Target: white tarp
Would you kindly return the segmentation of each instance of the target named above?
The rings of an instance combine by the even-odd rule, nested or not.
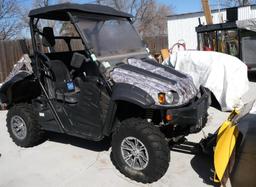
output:
[[[236,24],[238,28],[243,29],[250,30],[256,32],[256,18],[252,18],[254,19],[240,20],[236,21]]]
[[[252,109],[251,109],[250,113],[252,114],[256,114],[256,102],[255,102]]]
[[[243,95],[242,99],[243,103],[249,103],[253,101],[256,101],[256,83],[254,82],[250,82],[249,85],[249,90]],[[256,102],[254,102],[254,104],[250,112],[252,114],[256,114]]]
[[[226,54],[216,52],[202,51],[179,51],[179,52],[172,54],[169,63],[171,65],[175,67],[175,69],[192,76],[194,83],[198,89],[200,85],[208,88],[215,96],[221,106],[223,111],[227,111],[231,110],[235,106],[239,106],[242,104],[241,97],[246,93],[249,88],[249,83],[247,75],[247,66],[241,61],[237,58]],[[166,61],[165,64],[168,64]]]

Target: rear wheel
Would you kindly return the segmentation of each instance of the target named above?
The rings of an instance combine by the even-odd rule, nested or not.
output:
[[[44,139],[44,131],[40,129],[40,127],[37,121],[37,118],[30,104],[23,103],[21,104],[15,105],[9,109],[8,113],[7,114],[7,126],[10,136],[16,145],[23,147],[31,147],[37,145],[43,141]]]
[[[166,172],[168,168],[169,164],[170,156],[170,150],[164,136],[157,127],[154,127],[153,124],[147,122],[141,119],[136,119],[132,118],[123,121],[121,126],[117,128],[113,135],[112,142],[112,149],[111,158],[113,163],[118,170],[126,176],[130,178],[139,182],[146,183],[150,183],[156,181],[162,177]]]

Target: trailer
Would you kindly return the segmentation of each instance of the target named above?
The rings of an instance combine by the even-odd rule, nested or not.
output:
[[[232,21],[224,23],[208,25],[200,25],[196,28],[198,44],[198,50],[222,52],[240,58],[247,66],[249,72],[256,72],[256,55],[254,50],[256,46],[256,18],[251,19],[235,21]]]

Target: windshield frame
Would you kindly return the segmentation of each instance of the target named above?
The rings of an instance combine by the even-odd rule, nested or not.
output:
[[[74,24],[78,31],[78,32],[85,42],[86,48],[90,50],[91,53],[97,56],[97,58],[102,58],[104,59],[111,58],[114,56],[120,56],[120,55],[124,56],[128,55],[128,56],[135,53],[143,53],[147,54],[147,48],[145,43],[142,39],[141,37],[136,30],[132,23],[132,21],[130,18],[126,18],[115,16],[103,15],[105,14],[100,15],[91,13],[84,13],[74,12],[70,12],[74,21]],[[134,33],[141,43],[141,47],[140,50],[135,50],[137,51],[131,52],[119,53],[115,55],[111,54],[107,55],[100,56],[102,55],[97,55],[97,53],[95,50],[95,48],[86,35],[86,34],[82,29],[81,25],[79,25],[79,19],[82,20],[88,20],[92,19],[105,21],[103,20],[120,20],[127,21],[129,24],[132,30],[134,30]]]

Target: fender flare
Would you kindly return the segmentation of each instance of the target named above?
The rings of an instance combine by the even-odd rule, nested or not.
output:
[[[155,102],[153,98],[150,95],[140,88],[126,83],[117,83],[113,88],[112,96],[112,100],[115,101],[126,101],[134,104],[139,106],[143,108],[148,108],[155,104]]]
[[[2,85],[2,86],[0,89],[1,99],[3,103],[7,103],[9,105],[20,100],[22,100],[28,98],[32,98],[34,94],[35,95],[38,95],[40,91],[40,89],[39,84],[38,86],[35,80],[34,82],[34,76],[25,72],[20,72],[8,81]]]
[[[118,101],[123,101],[131,103],[140,107],[144,109],[152,108],[152,107],[155,103],[154,99],[147,93],[145,91],[138,87],[125,83],[117,83],[113,86],[112,90],[111,103],[109,110],[108,117],[105,122],[105,126],[103,132],[104,136],[109,136],[116,125],[117,126],[120,122],[116,120],[117,104]]]

